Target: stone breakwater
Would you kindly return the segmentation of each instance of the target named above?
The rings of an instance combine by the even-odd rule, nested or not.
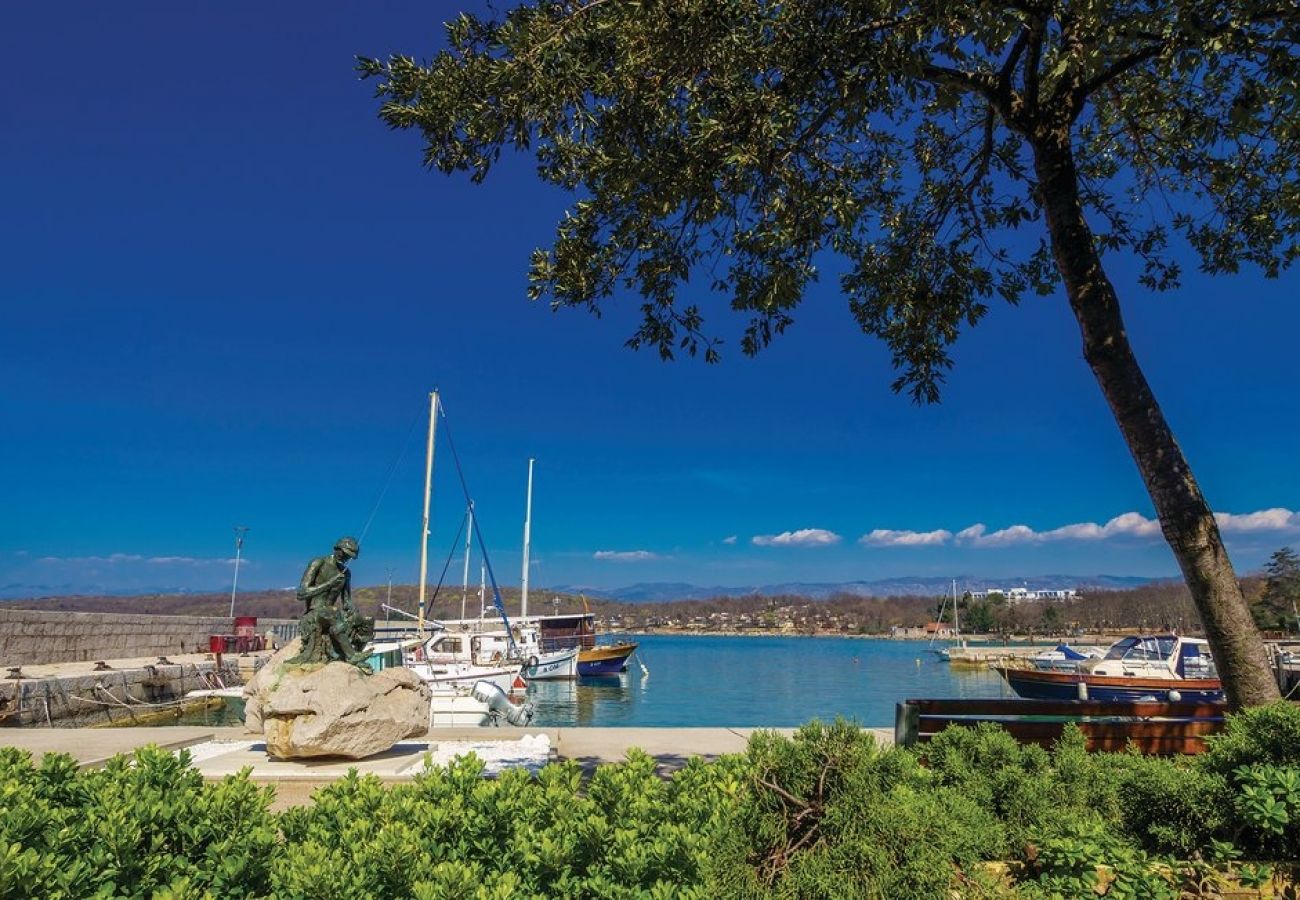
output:
[[[172,658],[117,659],[106,661],[101,668],[86,662],[9,668],[7,677],[0,680],[0,727],[82,727],[100,725],[135,725],[177,714],[188,691],[241,685],[257,661],[256,657],[224,657],[220,662],[206,654],[176,655]]]
[[[233,622],[230,617],[135,615],[8,609],[0,603],[0,667],[87,661],[207,652],[209,635],[232,633]],[[291,623],[286,620],[260,620],[257,629],[259,633]]]

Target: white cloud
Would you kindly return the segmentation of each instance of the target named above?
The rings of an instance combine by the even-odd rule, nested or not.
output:
[[[925,532],[906,530],[875,529],[859,539],[859,543],[869,546],[891,547],[898,546],[926,546],[941,545],[947,543],[953,536],[949,530],[941,529]]]
[[[735,545],[738,539],[736,535],[732,535],[723,539],[722,543],[726,545]]]
[[[141,563],[149,565],[176,565],[196,567],[233,565],[234,558],[199,558],[183,556],[161,556],[147,557],[139,554],[113,553],[105,556],[95,555],[72,557],[44,556],[33,561],[38,564],[81,565],[108,565],[112,566]],[[242,564],[249,564],[249,558],[243,557]]]
[[[1032,542],[1039,538],[1037,533],[1031,528],[1022,524],[1016,524],[996,531],[985,533],[983,524],[964,529],[960,534],[969,534],[978,528],[978,532],[968,537],[968,542],[975,546],[988,547],[995,547]]]
[[[976,523],[952,534],[943,529],[925,532],[876,529],[863,536],[859,542],[868,546],[919,546],[944,544],[951,540],[961,546],[991,548],[1062,541],[1090,542],[1120,538],[1140,540],[1157,539],[1161,536],[1160,523],[1137,512],[1128,512],[1114,517],[1102,524],[1091,522],[1078,522],[1040,531],[1022,523],[990,532],[984,523]],[[1300,512],[1278,507],[1245,514],[1216,513],[1216,519],[1225,534],[1245,534],[1300,531]]]
[[[630,562],[656,560],[661,558],[657,553],[644,550],[622,551],[603,550],[593,553],[593,559],[618,562]]]
[[[955,535],[957,542],[976,547],[995,547],[1059,541],[1096,541],[1119,537],[1144,538],[1158,537],[1160,533],[1159,523],[1136,512],[1128,512],[1115,517],[1103,524],[1091,522],[1074,523],[1043,531],[1038,531],[1026,525],[1018,524],[989,533],[985,525],[976,524],[960,531]]]
[[[1269,531],[1281,531],[1300,529],[1300,513],[1284,508],[1272,508],[1247,514],[1215,513],[1216,519],[1221,530],[1226,533],[1253,533]]]
[[[836,544],[842,539],[840,535],[826,529],[802,529],[794,531],[789,531],[774,535],[760,535],[752,537],[752,543],[757,546],[826,546]]]

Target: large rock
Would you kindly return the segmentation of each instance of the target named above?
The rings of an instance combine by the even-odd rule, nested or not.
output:
[[[395,667],[368,676],[352,665],[340,662],[304,666],[290,665],[273,658],[246,687],[246,729],[262,732],[269,755],[282,759],[336,756],[357,759],[383,752],[400,740],[425,734],[429,723],[430,693],[422,681],[411,671]],[[292,648],[286,647],[276,657]]]
[[[301,648],[301,638],[294,638],[285,646],[276,651],[256,672],[254,676],[244,688],[242,693],[245,700],[245,728],[249,733],[261,734],[263,730],[261,711],[261,699],[273,682],[277,681],[287,661],[297,655]]]

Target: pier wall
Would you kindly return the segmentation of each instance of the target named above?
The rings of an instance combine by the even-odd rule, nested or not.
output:
[[[207,651],[209,635],[232,633],[233,623],[231,617],[136,615],[7,609],[0,602],[0,667],[159,656]],[[296,621],[262,618],[256,628],[260,635],[272,630],[282,633]]]
[[[0,729],[13,727],[72,726],[161,724],[161,720],[178,717],[187,705],[183,699],[188,691],[241,685],[252,672],[246,673],[240,657],[224,657],[219,668],[216,659],[206,659],[190,653],[185,661],[142,665],[91,671],[88,665],[60,667],[76,668],[81,671],[0,681]],[[248,660],[250,664],[260,662],[265,653]]]

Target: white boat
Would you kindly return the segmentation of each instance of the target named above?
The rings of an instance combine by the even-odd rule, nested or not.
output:
[[[1055,671],[1033,668],[994,667],[1019,696],[1032,699],[1083,699],[1130,702],[1153,700],[1176,702],[1224,702],[1224,693],[1207,641],[1169,633],[1125,637],[1113,644],[1102,658],[1082,661],[1074,671]]]
[[[1078,671],[1081,664],[1091,660],[1103,658],[1104,652],[1098,647],[1072,647],[1065,643],[1060,643],[1053,649],[1043,651],[1028,658],[1035,670],[1073,672]]]

